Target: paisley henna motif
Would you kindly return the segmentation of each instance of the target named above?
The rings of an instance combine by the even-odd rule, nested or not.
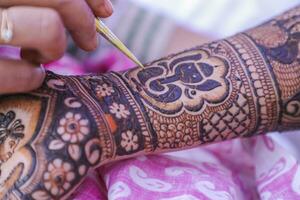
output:
[[[191,49],[148,64],[145,69],[136,68],[125,72],[83,76],[59,76],[49,72],[42,87],[32,93],[0,97],[0,199],[36,199],[40,200],[57,199],[66,199],[82,181],[89,170],[112,161],[136,155],[183,149],[237,137],[247,137],[273,130],[285,130],[298,127],[300,123],[300,54],[299,50],[300,38],[300,8],[298,7],[256,28],[229,38]]]

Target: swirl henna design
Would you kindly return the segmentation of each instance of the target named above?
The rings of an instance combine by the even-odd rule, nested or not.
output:
[[[230,84],[227,77],[229,67],[228,62],[220,57],[214,56],[202,49],[182,53],[173,57],[169,60],[159,61],[144,70],[136,69],[127,73],[127,79],[130,79],[141,93],[140,94],[148,104],[154,107],[154,109],[166,114],[175,114],[183,110],[192,113],[197,112],[206,107],[202,104],[215,104],[223,101],[228,96]]]
[[[298,127],[300,119],[300,85],[299,51],[300,37],[300,6],[256,28],[229,38],[204,45],[149,63],[145,69],[137,68],[124,72],[82,76],[61,76],[48,72],[45,82],[40,89],[28,94],[0,96],[0,199],[67,199],[82,181],[89,170],[109,162],[136,155],[177,150],[237,137],[246,137],[274,130],[285,130]]]

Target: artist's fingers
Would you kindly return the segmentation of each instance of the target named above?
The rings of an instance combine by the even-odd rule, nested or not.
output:
[[[35,61],[42,63],[51,61],[56,59],[62,56],[65,50],[66,44],[66,38],[63,25],[59,16],[54,10],[46,8],[24,7],[19,7],[12,7],[7,9],[8,19],[12,22],[13,26],[13,36],[12,41],[6,44],[23,47],[21,48],[26,49],[34,49],[36,53],[34,57]],[[2,10],[0,10],[0,22],[2,15]],[[28,58],[28,55],[23,57]],[[0,41],[0,44],[4,42]]]
[[[96,16],[101,17],[107,17],[111,16],[113,12],[113,8],[112,4],[110,0],[86,0]]]
[[[35,66],[23,60],[0,60],[0,78],[1,82],[0,91],[0,95],[3,94],[26,92],[33,90],[39,87],[43,82],[45,76],[45,72],[43,68]]]
[[[91,10],[87,4],[85,0],[48,0],[53,1],[59,2],[53,7],[58,10],[62,17],[64,21],[65,25],[70,32],[74,40],[78,46],[85,50],[90,51],[96,49],[98,42],[97,35],[95,27],[95,19],[93,14]],[[46,1],[44,0],[35,0],[38,1]],[[23,0],[26,1],[28,0]]]
[[[62,22],[59,15],[55,10],[47,8],[28,7],[21,6],[17,7],[11,7],[7,9],[8,20],[11,21],[13,29],[13,35],[12,40],[8,43],[0,40],[0,43],[22,47],[24,49],[31,49],[35,50],[36,54],[35,56],[36,62],[43,63],[51,61],[60,58],[64,54],[66,46],[66,39],[65,30]],[[0,21],[2,21],[2,14],[3,10],[0,10]]]
[[[0,7],[7,7],[19,5],[23,5],[41,7],[48,7],[56,10],[60,15],[66,27],[70,32],[74,40],[78,46],[85,50],[93,50],[97,47],[98,43],[96,30],[95,25],[94,14],[85,0],[0,0]]]

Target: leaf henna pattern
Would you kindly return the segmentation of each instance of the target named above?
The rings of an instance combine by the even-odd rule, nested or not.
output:
[[[300,6],[258,27],[225,39],[200,46],[150,63],[145,69],[135,68],[126,72],[81,76],[60,76],[48,71],[44,84],[40,89],[28,94],[0,96],[0,199],[35,199],[39,200],[60,199],[67,199],[83,180],[89,170],[113,161],[137,155],[177,150],[237,137],[247,137],[273,130],[286,130],[299,127],[300,117],[300,51]]]

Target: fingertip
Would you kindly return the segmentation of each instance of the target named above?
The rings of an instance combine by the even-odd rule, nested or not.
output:
[[[90,52],[96,50],[98,46],[98,36],[96,30],[93,35],[94,36],[92,36],[89,38],[85,40],[84,41],[83,39],[81,44],[77,44],[84,50]]]
[[[43,66],[41,65],[39,66],[32,67],[34,68],[31,73],[32,73],[32,77],[30,81],[28,81],[28,87],[26,89],[27,91],[31,91],[39,88],[43,83],[46,76],[46,72]]]
[[[98,48],[99,44],[99,38],[97,34],[96,36],[96,45],[94,50],[96,50]]]
[[[45,79],[46,75],[46,71],[43,65],[40,65],[39,70],[40,70],[39,74],[40,72],[40,80],[39,82],[40,84],[39,83],[40,87],[43,83]]]
[[[113,13],[113,6],[110,0],[103,0],[101,1],[97,0],[97,3],[91,3],[91,6],[93,10],[95,15],[99,17],[104,18],[111,16]],[[95,2],[94,0],[93,2]]]
[[[27,61],[21,60],[15,60],[3,59],[1,60],[0,61],[0,78],[2,82],[0,89],[0,94],[5,94],[20,93],[29,92],[38,88],[43,84],[46,74],[44,68],[39,65],[34,65],[31,63]]]
[[[95,34],[93,40],[93,41],[89,50],[89,51],[93,51],[97,49],[99,41],[98,40],[98,35],[96,31],[95,30]]]
[[[105,0],[105,8],[107,16],[105,17],[108,17],[112,15],[113,11],[113,6],[110,0]]]

